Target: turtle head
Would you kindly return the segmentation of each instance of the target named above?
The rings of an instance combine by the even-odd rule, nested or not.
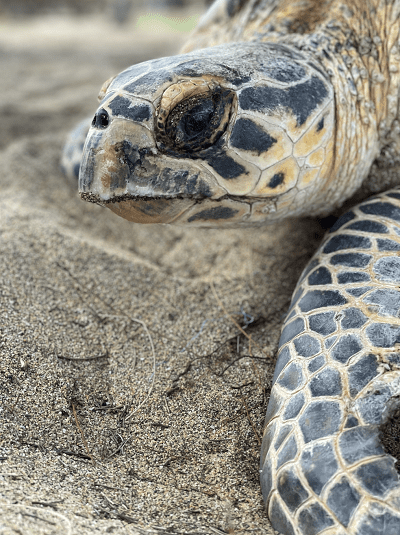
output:
[[[331,161],[334,115],[332,87],[322,71],[311,65],[299,54],[285,47],[269,44],[235,43],[173,57],[150,61],[131,67],[102,86],[100,105],[93,119],[85,145],[79,180],[81,198],[102,204],[126,219],[146,223],[173,223],[203,226],[237,226],[281,219],[291,214],[312,212],[310,206],[304,207],[306,199],[311,205],[316,181],[321,184]]]

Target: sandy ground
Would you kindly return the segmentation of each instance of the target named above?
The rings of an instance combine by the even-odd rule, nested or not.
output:
[[[107,210],[79,201],[75,187],[64,180],[59,168],[60,151],[69,128],[96,108],[98,89],[106,79],[132,63],[175,52],[185,36],[156,29],[149,33],[118,28],[95,16],[86,19],[54,18],[23,22],[0,21],[1,101],[0,164],[0,534],[75,534],[107,533],[130,534],[274,534],[264,511],[259,485],[259,447],[280,327],[297,278],[323,233],[316,222],[309,220],[291,222],[262,229],[225,231],[134,225],[118,218]],[[251,342],[239,331],[238,323],[251,338]]]

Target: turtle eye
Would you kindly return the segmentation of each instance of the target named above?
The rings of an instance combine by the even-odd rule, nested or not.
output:
[[[109,118],[107,111],[101,108],[101,109],[97,111],[92,121],[92,126],[96,128],[103,129],[107,128],[107,125],[108,127],[110,121]]]
[[[191,82],[183,82],[170,88],[163,95],[158,112],[156,127],[156,133],[161,150],[178,155],[184,155],[206,149],[218,140],[226,129],[231,113],[233,98],[233,93],[218,86],[211,88],[204,84],[196,86]]]
[[[212,100],[204,100],[183,116],[179,125],[184,133],[191,139],[201,134],[209,126],[214,110],[214,106]]]

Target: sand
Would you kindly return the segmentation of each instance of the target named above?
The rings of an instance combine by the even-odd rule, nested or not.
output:
[[[185,36],[162,30],[147,33],[118,28],[98,15],[79,19],[67,16],[25,21],[0,20],[0,42],[2,77],[0,147],[0,482],[0,534],[89,534],[93,533],[150,534],[274,534],[264,511],[259,483],[259,448],[280,329],[296,280],[323,234],[317,222],[311,220],[293,221],[260,229],[222,231],[136,225],[120,219],[106,209],[84,203],[77,196],[76,185],[66,182],[59,168],[60,152],[68,131],[75,123],[95,110],[97,93],[103,81],[132,63],[176,52]]]

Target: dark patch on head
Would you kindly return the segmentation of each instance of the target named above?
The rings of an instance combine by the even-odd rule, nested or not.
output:
[[[289,61],[283,58],[277,58],[272,62],[268,63],[265,65],[261,62],[259,66],[259,71],[266,74],[270,78],[286,83],[291,83],[296,82],[302,79],[306,76],[306,72],[304,68],[299,64]]]
[[[168,168],[164,168],[158,177],[156,176],[148,181],[148,185],[154,189],[163,192],[161,193],[172,194],[176,192],[183,193],[187,193],[187,186],[189,174],[187,170],[182,170],[176,171],[172,169]],[[191,185],[193,181],[197,181],[198,175],[193,175],[191,178]]]
[[[321,131],[324,127],[324,117],[318,122],[317,126],[316,131],[317,132]]]
[[[174,170],[170,168],[164,168],[160,174],[149,177],[145,177],[141,180],[142,184],[137,181],[138,185],[146,185],[152,188],[155,192],[159,192],[162,194],[170,195],[179,194],[202,198],[211,196],[208,184],[199,178],[198,174],[189,175],[188,170]]]
[[[183,194],[184,193],[198,197],[211,197],[211,192],[208,184],[201,179],[199,179],[198,174],[194,174],[186,182]]]
[[[144,62],[139,64],[130,67],[116,76],[117,77],[113,80],[108,89],[118,89],[122,88],[125,84],[129,83],[132,79],[142,75],[149,71],[149,62]]]
[[[274,174],[270,181],[268,185],[268,187],[272,188],[272,189],[277,187],[278,186],[283,183],[285,175],[284,173],[280,172],[281,173]]]
[[[141,165],[142,159],[147,152],[147,150],[140,150],[137,145],[132,144],[126,140],[119,142],[114,145],[114,150],[118,157],[120,163],[117,172],[110,173],[110,188],[111,190],[124,187],[130,176],[135,174],[136,167]],[[149,178],[148,177],[142,179],[147,186]]]
[[[228,207],[221,206],[217,206],[212,208],[204,210],[195,214],[188,219],[188,222],[191,222],[199,220],[211,220],[230,219],[235,216],[236,213],[238,213],[238,210]]]
[[[148,187],[152,189],[154,195],[184,195],[202,198],[210,196],[209,186],[200,178],[198,174],[189,174],[189,171],[182,169],[175,170],[167,167],[160,172],[154,165],[154,169],[149,166],[146,157],[149,153],[149,149],[140,149],[126,140],[124,140],[114,145],[114,149],[118,156],[120,163],[117,172],[111,173],[110,180],[110,189],[114,189],[125,187],[126,183],[134,176],[134,182],[136,187]],[[139,168],[144,168],[149,167],[146,173],[136,171]]]
[[[118,95],[107,105],[111,110],[114,116],[121,116],[127,119],[132,120],[136,122],[141,122],[150,119],[151,115],[151,109],[147,104],[133,105],[130,100],[124,97]]]
[[[239,118],[236,122],[231,135],[230,140],[232,146],[241,149],[257,152],[259,156],[262,152],[266,152],[278,141],[272,137],[258,125],[249,119]]]
[[[242,85],[250,81],[252,79],[244,69],[241,71],[234,67],[230,67],[225,64],[216,62],[214,58],[200,57],[195,59],[184,61],[174,68],[174,74],[181,76],[192,78],[195,77],[201,77],[206,73],[209,75],[222,78],[236,86]]]
[[[248,174],[245,168],[230,157],[221,151],[216,151],[216,153],[207,157],[207,161],[212,168],[223,178],[227,180],[233,179],[243,174]]]
[[[125,86],[124,90],[129,92],[135,95],[147,94],[151,95],[155,92],[159,90],[160,86],[167,82],[172,82],[171,69],[158,69],[160,70],[151,71],[146,74],[133,82]],[[171,62],[172,65],[175,66],[175,62]]]
[[[311,114],[328,95],[328,91],[325,84],[320,78],[314,76],[310,79],[303,83],[283,89],[265,86],[250,87],[243,89],[239,96],[240,107],[244,110],[253,110],[273,113],[278,107],[290,108],[297,119],[297,126],[303,125]]]

